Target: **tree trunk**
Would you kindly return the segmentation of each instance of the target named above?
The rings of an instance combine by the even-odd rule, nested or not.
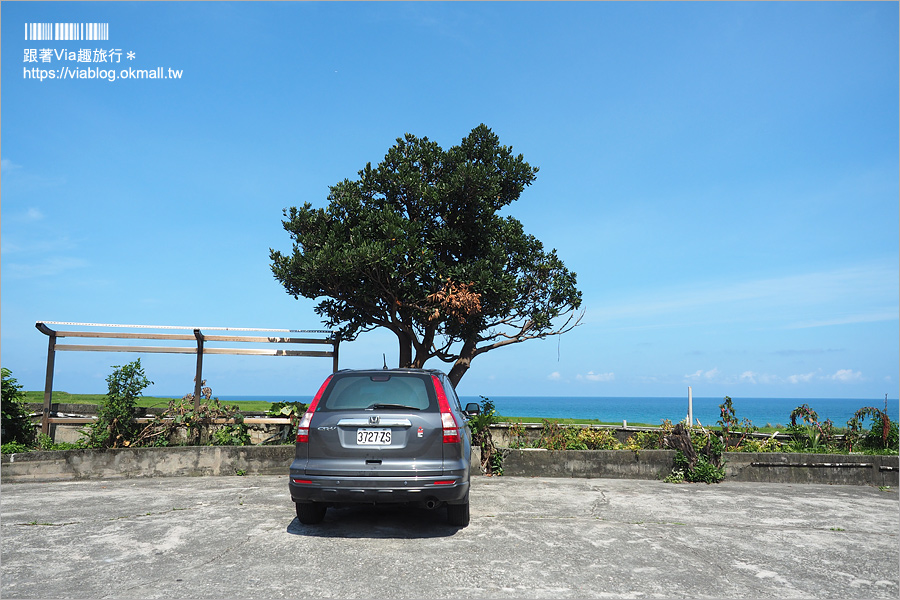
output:
[[[448,376],[452,386],[456,388],[459,382],[468,370],[475,355],[476,345],[476,341],[466,341],[463,346],[460,352],[459,357],[453,366]]]
[[[402,331],[395,331],[398,338],[399,346],[399,362],[398,364],[400,368],[406,368],[411,366],[413,358],[412,353],[412,340],[409,335]]]
[[[423,368],[428,359],[432,357],[431,351],[436,331],[434,328],[428,328],[423,333],[421,342],[413,338],[413,346],[415,351],[415,355],[411,363],[412,368]]]
[[[670,435],[665,436],[664,441],[664,446],[682,452],[689,465],[689,469],[693,469],[696,465],[698,460],[698,455],[692,443],[689,431],[681,423],[677,423]]]

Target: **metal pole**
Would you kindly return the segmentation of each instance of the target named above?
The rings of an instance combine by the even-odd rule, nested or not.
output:
[[[337,372],[339,369],[339,348],[340,338],[339,334],[335,334],[332,344],[333,344],[333,372]]]
[[[52,392],[54,371],[55,359],[56,334],[53,332],[49,334],[47,367],[46,372],[44,398],[44,402],[41,423],[41,430],[42,434],[49,435],[49,429],[50,425],[49,420],[52,403]]]
[[[199,411],[202,382],[202,371],[203,349],[204,339],[200,329],[194,329],[193,332],[197,342],[197,355],[196,370],[194,392],[194,409]]]
[[[692,397],[692,389],[689,385],[688,393],[689,393],[688,417],[688,423],[689,427],[693,427],[693,420]]]

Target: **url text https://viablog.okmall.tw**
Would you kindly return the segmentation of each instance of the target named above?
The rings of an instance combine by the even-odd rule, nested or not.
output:
[[[138,69],[131,67],[119,69],[113,68],[89,67],[83,68],[61,67],[54,69],[43,69],[39,67],[23,67],[23,78],[40,81],[51,80],[103,80],[109,82],[128,80],[150,80],[181,79],[183,75],[183,70],[160,66],[152,69]]]

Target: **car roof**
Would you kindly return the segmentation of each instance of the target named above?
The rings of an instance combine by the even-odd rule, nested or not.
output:
[[[436,369],[412,368],[392,368],[388,369],[380,368],[375,368],[371,369],[343,369],[336,372],[335,375],[356,374],[390,373],[395,374],[415,374],[420,375],[424,374],[441,376],[446,377],[445,373]]]

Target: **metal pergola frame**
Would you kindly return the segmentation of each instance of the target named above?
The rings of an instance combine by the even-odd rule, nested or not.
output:
[[[240,355],[317,357],[333,359],[333,373],[338,370],[340,336],[334,332],[327,330],[264,329],[252,328],[203,327],[104,324],[46,321],[37,321],[34,326],[49,338],[43,410],[41,421],[41,432],[49,435],[53,380],[56,351],[79,351],[193,354],[197,355],[194,394],[194,407],[199,409],[201,394],[203,356],[215,354]],[[57,338],[76,338],[177,341],[194,343],[193,345],[171,346],[143,346],[80,344],[57,344]],[[331,345],[332,350],[294,350],[263,348],[251,348],[207,347],[206,342],[223,342]],[[50,329],[47,324],[84,327],[171,330],[189,330],[191,334],[161,333],[141,333],[114,331],[66,331]],[[283,333],[324,334],[324,337],[298,337],[227,335],[206,335],[202,331],[234,331],[279,334]]]

